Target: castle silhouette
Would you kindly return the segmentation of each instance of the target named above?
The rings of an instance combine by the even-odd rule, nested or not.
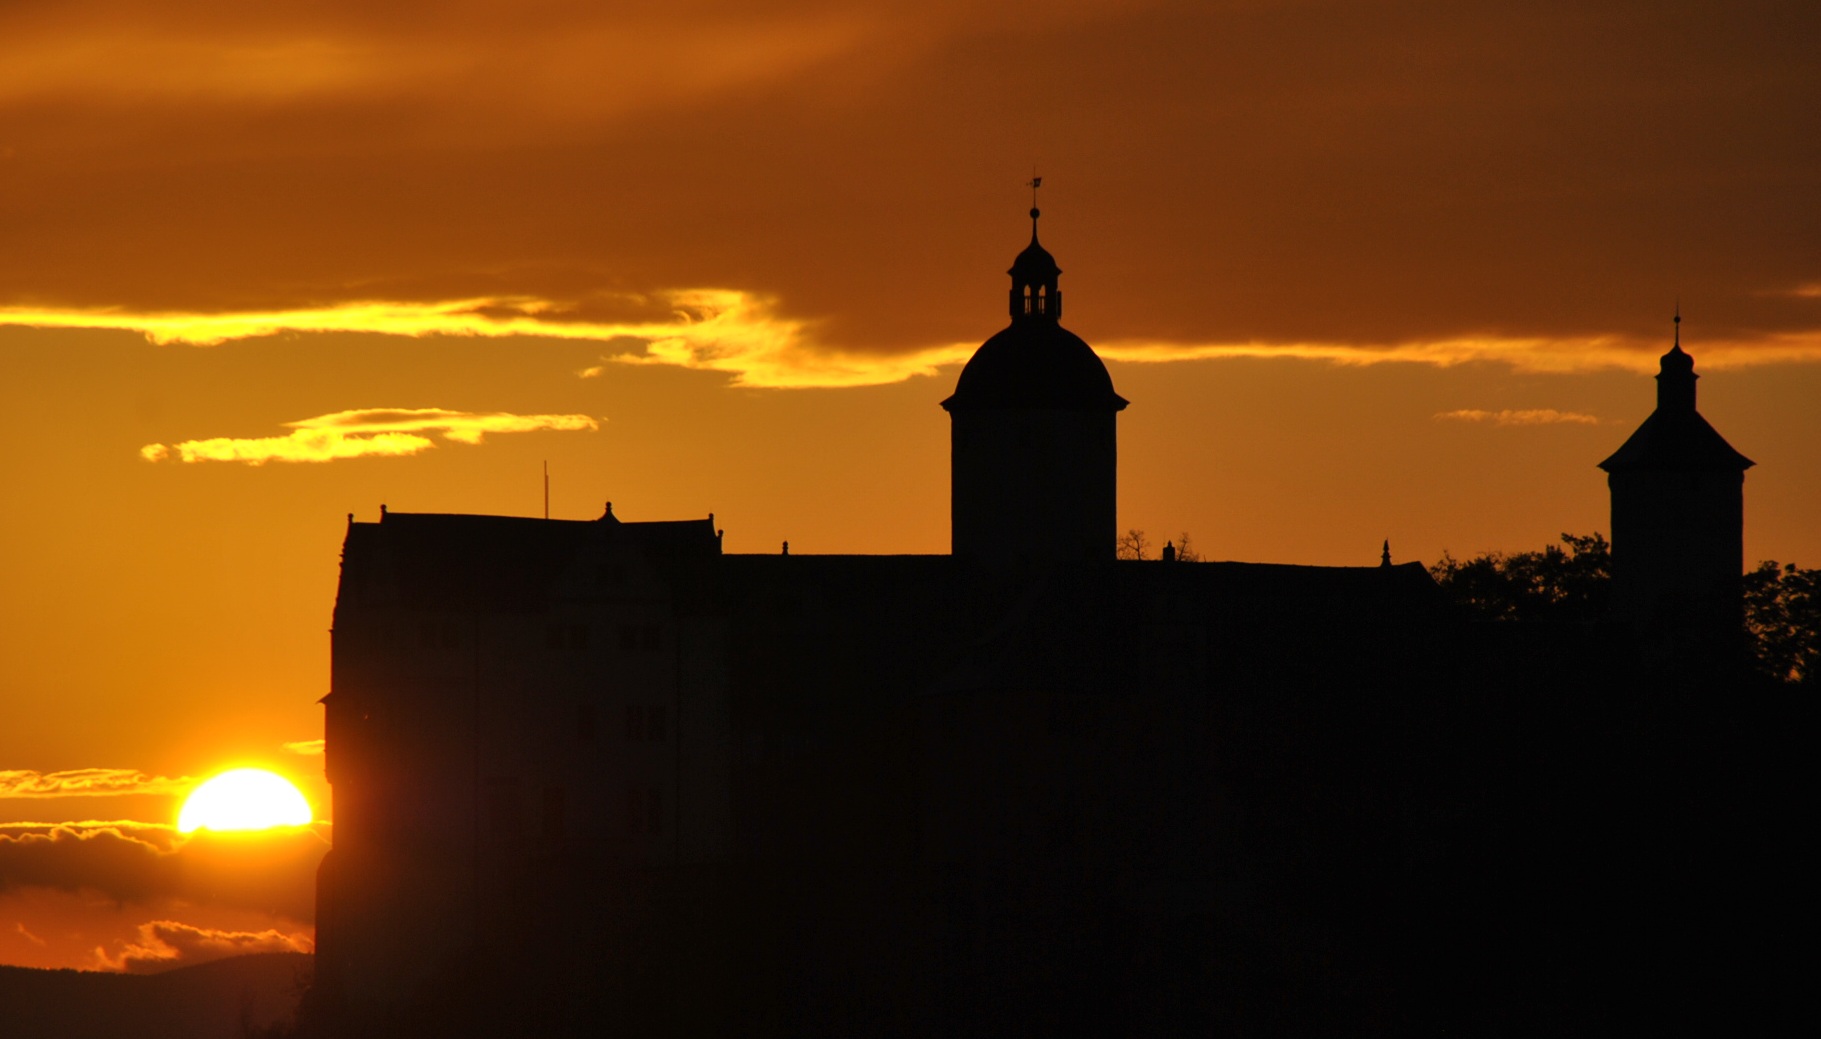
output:
[[[1061,325],[1060,267],[1033,235],[1011,267],[1010,324],[979,347],[945,402],[952,429],[952,555],[920,556],[725,555],[712,518],[671,522],[577,521],[385,512],[346,531],[325,733],[337,833],[319,878],[317,972],[306,1021],[328,1035],[908,1035],[1509,1034],[1636,1023],[1648,1011],[1686,1022],[1690,985],[1750,987],[1704,950],[1725,929],[1690,888],[1722,883],[1687,807],[1732,758],[1714,746],[1708,706],[1750,682],[1739,665],[1743,458],[1696,412],[1693,363],[1678,342],[1662,359],[1656,412],[1604,463],[1612,489],[1613,617],[1597,625],[1476,624],[1451,605],[1419,563],[1349,567],[1115,560],[1116,417],[1127,406],[1093,349]]]

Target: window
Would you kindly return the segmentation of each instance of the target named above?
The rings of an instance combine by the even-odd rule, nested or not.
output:
[[[662,641],[662,629],[660,623],[653,621],[643,622],[623,622],[619,627],[619,644],[622,651],[635,652],[653,652],[660,648]]]
[[[561,650],[583,650],[588,648],[590,640],[588,628],[584,625],[563,624],[550,626],[547,631],[547,644],[550,649]]]
[[[663,705],[638,705],[630,704],[625,706],[625,739],[635,742],[663,742],[667,737],[667,707]]]
[[[455,621],[431,621],[424,624],[420,630],[421,645],[427,649],[460,649],[465,643],[463,624]]]
[[[656,786],[635,785],[627,787],[626,812],[626,829],[629,834],[654,836],[661,835],[663,831],[661,792]]]
[[[520,837],[521,829],[519,784],[516,778],[495,777],[485,781],[483,793],[483,822],[485,835],[496,840],[511,840]]]
[[[566,832],[566,804],[565,791],[560,787],[545,787],[542,794],[541,834],[544,839],[550,841],[563,840]]]

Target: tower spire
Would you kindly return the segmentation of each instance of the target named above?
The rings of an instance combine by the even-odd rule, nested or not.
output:
[[[1032,189],[1032,204],[1029,213],[1032,223],[1032,244],[1036,245],[1038,241],[1038,230],[1037,225],[1041,212],[1037,205],[1038,197],[1038,190],[1041,186],[1042,178],[1036,174],[1036,167],[1033,165],[1033,176],[1026,184]]]

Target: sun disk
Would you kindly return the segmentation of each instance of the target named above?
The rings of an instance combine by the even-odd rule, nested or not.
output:
[[[314,819],[309,804],[295,786],[276,774],[261,769],[243,768],[228,771],[213,777],[195,788],[186,800],[178,818],[178,831],[188,833],[200,829],[215,831],[240,831],[309,824]]]

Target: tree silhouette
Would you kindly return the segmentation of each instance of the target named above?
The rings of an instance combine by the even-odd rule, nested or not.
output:
[[[1561,534],[1565,548],[1551,544],[1539,552],[1504,553],[1490,552],[1461,562],[1444,551],[1442,559],[1430,567],[1431,576],[1461,605],[1487,620],[1594,621],[1605,615],[1611,576],[1610,545],[1600,532],[1584,536]]]
[[[1611,578],[1610,545],[1599,532],[1584,536],[1562,534],[1563,547],[1551,545],[1539,552],[1506,553],[1492,552],[1460,561],[1445,553],[1429,572],[1460,606],[1487,620],[1594,622],[1605,617]],[[1821,571],[1766,560],[1742,576],[1744,611],[1749,644],[1760,669],[1770,676],[1788,683],[1821,687]]]
[[[1773,678],[1807,687],[1821,688],[1821,570],[1805,569],[1767,559],[1743,576],[1746,623],[1760,669]]]
[[[1131,528],[1116,540],[1116,558],[1123,560],[1138,560],[1148,558],[1150,543],[1144,531],[1136,528]]]
[[[1141,560],[1153,558],[1151,551],[1152,543],[1144,530],[1132,528],[1116,540],[1116,558],[1123,560]],[[1181,532],[1176,540],[1170,544],[1174,552],[1174,560],[1178,562],[1201,562],[1204,558],[1193,546],[1189,532]]]

